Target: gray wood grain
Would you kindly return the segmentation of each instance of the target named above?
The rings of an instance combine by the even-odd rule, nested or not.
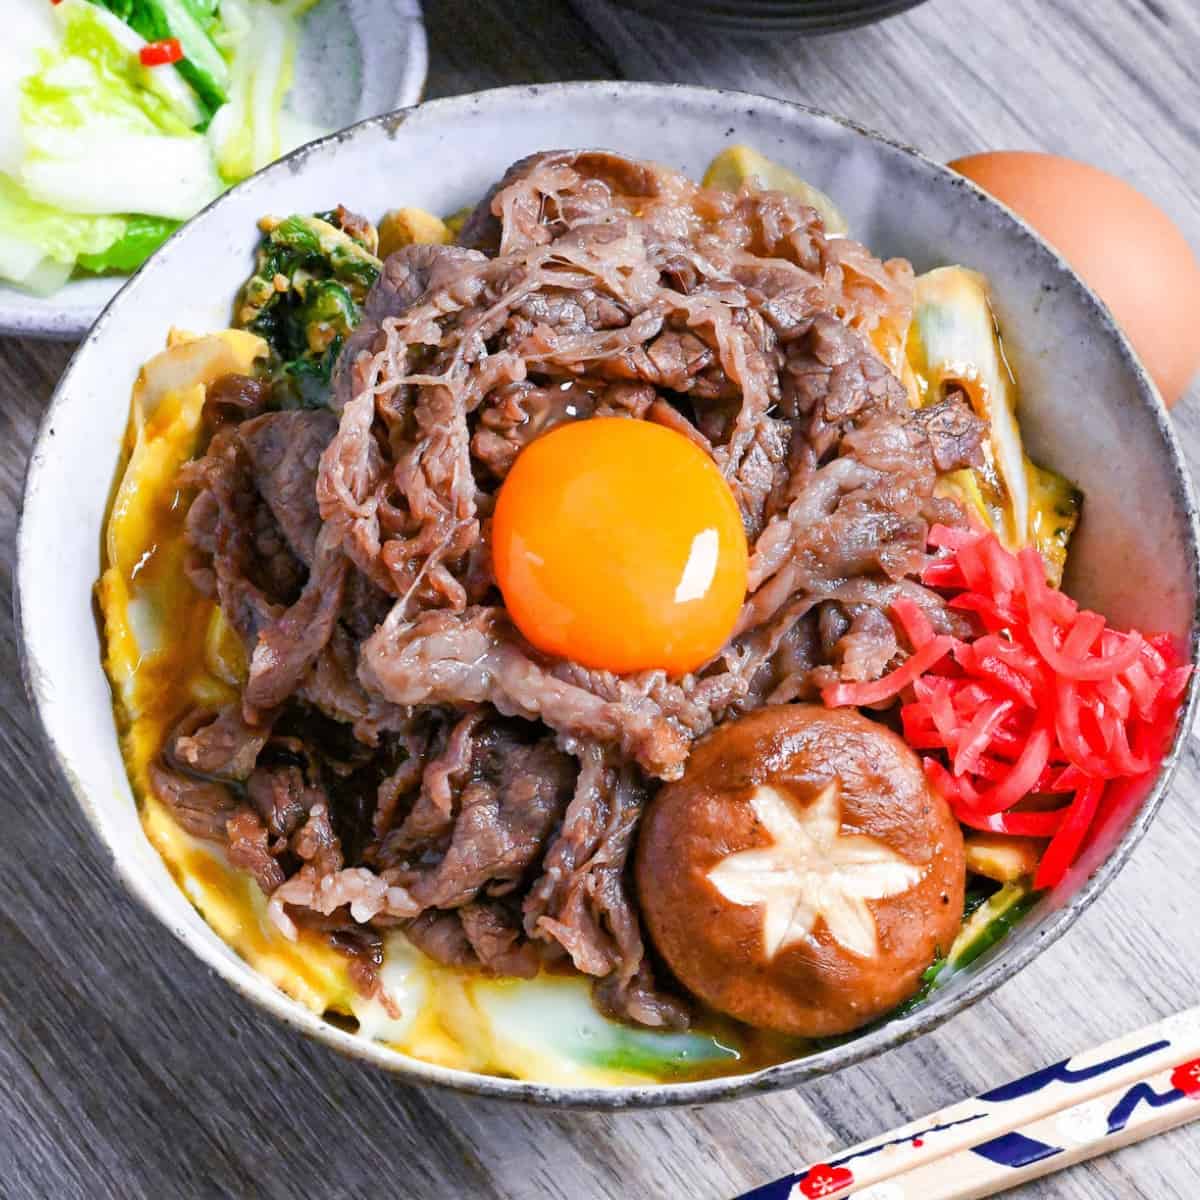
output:
[[[1200,851],[1192,801],[1200,792],[1200,757],[1191,749],[1167,806],[1126,870],[1067,937],[993,997],[921,1041],[795,1093],[690,1111],[611,1116],[533,1111],[404,1086],[279,1029],[201,967],[121,892],[93,838],[46,766],[19,680],[11,597],[13,542],[25,458],[40,415],[70,352],[66,346],[0,340],[0,1047],[0,1195],[6,1198],[277,1197],[727,1197],[828,1152],[1196,1001],[1200,983],[1199,939],[1190,889]],[[761,42],[655,24],[588,0],[571,9],[552,0],[430,0],[431,96],[531,80],[617,76],[698,82],[787,96],[850,116],[944,157],[986,147],[1041,148],[1072,154],[1125,175],[1162,204],[1200,245],[1199,10],[1191,0],[942,0],[874,28],[818,40]],[[1098,1200],[1114,1197],[1195,1197],[1200,1131],[1186,1128],[1024,1189],[1021,1196]],[[1193,467],[1200,463],[1200,410],[1193,397],[1175,412]]]

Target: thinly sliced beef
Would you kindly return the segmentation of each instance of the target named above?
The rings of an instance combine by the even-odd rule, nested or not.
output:
[[[391,870],[423,907],[455,908],[475,899],[482,892],[494,897],[511,891],[520,884],[539,860],[548,836],[560,821],[573,788],[575,771],[572,761],[546,738],[531,742],[520,723],[497,720],[484,709],[474,709],[441,737],[441,750],[426,757],[418,791],[403,822],[384,838],[376,860]],[[397,787],[393,776],[384,786]]]
[[[347,341],[339,360],[334,379],[334,409],[339,412],[370,383],[370,362],[382,347],[381,324],[386,319],[399,317],[438,283],[434,268],[439,263],[447,265],[479,261],[483,256],[474,251],[453,246],[413,245],[401,249],[387,258],[379,279],[368,296],[363,321]]]
[[[594,739],[620,748],[652,774],[666,779],[679,776],[687,756],[688,734],[654,700],[620,679],[611,676],[613,698],[606,698],[536,662],[517,637],[502,609],[477,608],[458,614],[441,611],[428,611],[409,624],[390,619],[363,645],[359,671],[365,685],[391,701],[403,705],[488,703],[505,715],[541,720],[569,739]]]
[[[357,678],[357,651],[349,634],[341,624],[335,623],[328,642],[318,654],[312,669],[297,692],[298,697],[332,719],[352,726],[355,738],[371,746],[378,746],[384,733],[405,734],[411,721],[410,710],[390,703],[377,695],[369,695]]]
[[[260,415],[269,407],[271,393],[271,380],[267,378],[230,373],[215,380],[206,390],[204,406],[204,423],[214,430],[224,423],[239,421]]]
[[[570,194],[570,217],[594,219],[613,207],[614,197],[645,198],[660,193],[665,172],[660,168],[605,151],[587,150],[561,150],[535,153],[515,162],[478,204],[459,231],[459,245],[494,254],[513,247],[519,240],[540,244],[570,229],[567,219],[558,224],[546,211],[545,199],[558,200],[563,183],[579,177],[595,185]]]
[[[259,628],[277,615],[280,607],[292,603],[303,585],[304,567],[288,546],[269,509],[257,491],[249,459],[235,426],[224,426],[215,433],[204,457],[184,465],[180,482],[201,492],[189,511],[187,534],[197,556],[190,569],[194,580],[211,596],[214,591],[227,618],[244,638],[251,641]]]
[[[541,963],[536,946],[524,938],[519,911],[515,911],[508,905],[498,902],[468,904],[457,911],[464,933],[482,968],[492,974],[525,978],[531,978],[538,973]]]
[[[654,991],[626,866],[646,792],[630,766],[613,767],[600,747],[594,744],[584,747],[577,785],[559,832],[544,857],[543,872],[524,900],[524,924],[529,937],[555,941],[565,949],[577,970],[600,979],[604,1006],[613,1012],[644,1024],[683,1027],[689,1022],[686,1008]]]
[[[910,265],[880,261],[851,239],[826,237],[817,212],[782,192],[709,192],[666,168],[591,150],[542,152],[514,164],[463,225],[458,246],[411,245],[388,257],[335,370],[331,411],[273,411],[270,383],[232,375],[209,388],[202,429],[206,450],[179,477],[195,494],[187,519],[190,577],[243,639],[251,669],[238,706],[188,715],[152,768],[153,787],[186,829],[226,847],[270,895],[269,914],[286,934],[318,928],[352,958],[357,983],[372,990],[385,931],[396,927],[436,962],[523,977],[544,966],[590,975],[602,1010],[648,1027],[683,1027],[686,1007],[656,988],[626,867],[644,802],[656,783],[682,774],[693,742],[718,723],[763,705],[815,698],[826,683],[877,678],[905,655],[886,610],[899,595],[915,601],[938,631],[962,633],[967,619],[919,584],[929,523],[963,521],[961,509],[933,494],[938,474],[978,462],[983,428],[960,391],[915,411],[899,375],[915,296]],[[512,626],[495,582],[489,538],[497,492],[523,447],[562,423],[601,415],[653,421],[687,437],[718,465],[739,506],[750,549],[749,587],[734,635],[710,663],[679,679],[654,670],[624,677],[538,654]]]
[[[493,896],[510,891],[525,878],[542,853],[548,835],[561,818],[572,790],[574,771],[571,760],[546,740],[530,746],[512,745],[503,739],[491,746],[483,743],[471,766],[472,777],[460,792],[449,846],[435,867],[402,874],[416,902],[438,908],[457,907],[484,891]]]
[[[296,922],[286,909],[293,907],[317,913],[328,917],[345,909],[350,919],[360,924],[383,918],[406,920],[418,913],[419,908],[403,888],[392,884],[375,872],[364,867],[342,868],[324,874],[311,865],[306,864],[272,892],[269,908],[271,919],[286,936],[294,940],[298,933]]]
[[[286,838],[291,836],[307,818],[314,805],[325,800],[324,792],[307,779],[303,768],[293,763],[282,763],[278,765],[257,767],[250,775],[246,783],[247,796],[262,821],[273,836]]]
[[[479,959],[464,929],[460,915],[457,911],[441,911],[430,908],[413,920],[403,924],[404,933],[411,943],[435,962],[449,966],[472,968],[479,966]]]
[[[249,677],[243,693],[243,710],[248,720],[261,719],[260,714],[271,711],[294,693],[331,638],[342,600],[342,590],[348,564],[337,547],[335,535],[324,529],[318,539],[311,573],[300,596],[288,609],[259,631],[250,662]]]
[[[284,883],[286,877],[283,870],[270,851],[268,830],[258,815],[250,809],[242,807],[230,818],[226,826],[226,834],[228,841],[228,858],[232,865],[249,871],[265,894],[270,895]]]
[[[239,435],[249,457],[256,487],[271,510],[291,549],[306,566],[311,566],[321,523],[316,497],[316,476],[321,455],[337,430],[337,419],[327,410],[295,410],[267,414],[241,424]]]
[[[155,761],[149,768],[150,783],[156,797],[165,805],[182,828],[195,837],[222,843],[226,841],[228,820],[239,810],[239,803],[226,785],[212,781],[193,778]]]
[[[426,759],[418,776],[420,788],[400,827],[384,843],[382,853],[386,855],[410,855],[432,845],[443,843],[453,829],[456,799],[471,771],[475,749],[473,738],[486,716],[480,708],[472,707],[451,727],[444,726],[429,738],[426,749]],[[388,787],[399,786],[392,780],[388,780]]]
[[[243,781],[250,775],[271,731],[270,723],[251,725],[244,720],[240,705],[230,704],[214,715],[198,709],[177,726],[169,739],[166,754],[168,761],[197,775],[233,781]]]

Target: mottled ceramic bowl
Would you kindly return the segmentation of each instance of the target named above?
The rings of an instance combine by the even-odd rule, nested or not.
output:
[[[179,232],[120,293],[87,336],[60,383],[32,453],[19,540],[18,586],[28,686],[63,774],[131,891],[204,962],[270,1013],[339,1050],[407,1077],[484,1094],[552,1104],[620,1108],[706,1101],[796,1085],[882,1051],[937,1025],[996,987],[1063,933],[1120,869],[1164,797],[1179,748],[1178,738],[1158,777],[1088,851],[1085,862],[1010,936],[911,1014],[837,1048],[749,1075],[683,1084],[606,1089],[547,1086],[457,1072],[410,1059],[327,1023],[287,998],[228,949],[191,907],[144,836],[120,756],[92,604],[102,526],[139,364],[161,348],[170,324],[201,332],[226,326],[234,293],[250,268],[261,214],[325,210],[342,201],[371,214],[401,202],[449,213],[475,200],[513,159],[546,147],[604,146],[699,173],[718,150],[733,142],[748,142],[807,177],[838,200],[856,234],[882,255],[907,255],[919,269],[959,261],[987,272],[1024,395],[1023,425],[1032,454],[1077,481],[1088,497],[1071,559],[1070,590],[1115,621],[1173,633],[1194,648],[1197,599],[1197,529],[1191,489],[1165,410],[1144,369],[1100,302],[1038,236],[968,182],[915,152],[832,117],[778,100],[686,87],[600,82],[509,89],[445,100],[369,121],[301,150],[228,193]],[[1195,685],[1188,693],[1186,721],[1196,702]]]
[[[287,106],[296,116],[319,129],[335,129],[374,115],[419,102],[427,74],[427,47],[419,0],[321,0],[305,17]],[[125,277],[105,276],[75,279],[49,296],[35,296],[0,282],[0,333],[71,340],[83,334],[126,281]]]
[[[925,0],[615,0],[615,3],[668,23],[689,26],[697,24],[755,36],[775,36],[788,33],[814,35],[842,32],[877,22],[915,7]]]

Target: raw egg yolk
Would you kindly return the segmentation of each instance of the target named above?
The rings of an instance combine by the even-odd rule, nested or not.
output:
[[[739,510],[730,489],[711,458],[683,435],[651,422],[625,418],[596,418],[564,425],[538,438],[521,452],[499,492],[492,529],[494,569],[508,610],[519,631],[535,646],[549,654],[619,674],[660,667],[677,676],[702,665],[728,641],[744,600],[747,582],[747,544]]]

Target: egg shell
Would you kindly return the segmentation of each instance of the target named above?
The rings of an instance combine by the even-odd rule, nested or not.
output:
[[[1127,182],[1088,164],[1057,156],[1029,151],[997,151],[961,157],[948,164],[1026,220],[1060,253],[1103,300],[1132,341],[1169,407],[1183,395],[1200,366],[1200,337],[1196,336],[1195,315],[1200,309],[1200,267],[1186,238],[1166,213]]]

